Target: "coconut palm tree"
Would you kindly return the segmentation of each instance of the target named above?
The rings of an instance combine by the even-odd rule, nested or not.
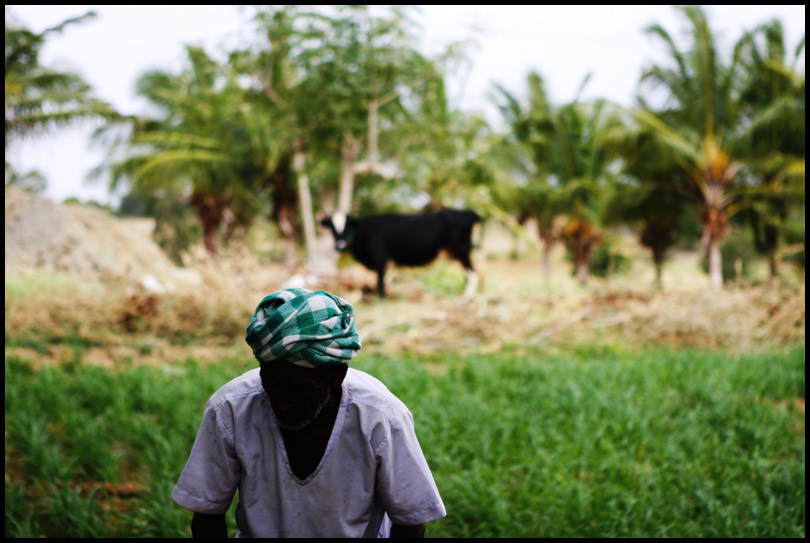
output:
[[[243,121],[249,115],[242,89],[228,75],[227,71],[211,59],[201,48],[188,46],[187,51],[189,66],[178,75],[155,70],[142,74],[137,83],[138,93],[146,98],[158,111],[155,119],[138,119],[125,145],[124,158],[117,158],[111,168],[111,188],[115,189],[124,180],[131,182],[133,192],[148,196],[185,201],[199,216],[205,248],[215,254],[219,246],[219,237],[236,224],[247,225],[255,214],[256,199],[252,192],[257,173],[255,151]]]
[[[750,33],[750,48],[744,64],[746,79],[742,92],[743,110],[746,128],[734,151],[747,166],[746,171],[751,181],[742,188],[746,206],[744,212],[753,231],[756,250],[768,259],[771,279],[776,278],[778,261],[776,257],[782,226],[787,218],[790,208],[804,199],[805,123],[805,76],[798,68],[805,48],[803,37],[790,56],[786,43],[782,26],[778,20],[770,20]]]
[[[620,120],[614,107],[606,101],[598,100],[592,103],[581,103],[578,99],[556,108],[550,104],[545,93],[543,80],[537,73],[530,73],[528,77],[528,106],[523,106],[506,90],[499,88],[500,93],[506,101],[500,108],[512,130],[513,137],[523,146],[534,168],[533,174],[526,187],[522,190],[525,202],[522,211],[537,219],[540,237],[544,242],[544,268],[548,274],[548,254],[554,242],[559,238],[564,241],[573,262],[579,283],[583,285],[587,283],[592,252],[602,243],[603,237],[598,228],[601,200],[606,189],[616,175],[612,166],[617,157],[602,143],[605,135],[613,131]],[[580,93],[589,80],[587,75],[580,88]],[[557,224],[564,219],[564,224]]]
[[[232,52],[229,63],[234,74],[247,83],[243,85],[249,113],[242,120],[254,148],[258,177],[253,191],[269,193],[271,220],[277,224],[286,244],[286,262],[288,267],[297,263],[296,252],[303,233],[308,262],[312,262],[316,235],[311,191],[307,167],[309,160],[310,127],[307,123],[309,113],[319,107],[308,94],[299,90],[302,73],[294,68],[293,50],[300,50],[305,37],[300,31],[301,21],[312,15],[303,6],[257,6],[254,19],[259,36],[258,42],[244,50]]]
[[[549,251],[557,239],[562,239],[574,264],[576,276],[581,286],[587,283],[592,252],[602,243],[603,237],[598,228],[602,196],[617,174],[612,166],[617,158],[603,143],[604,136],[613,130],[620,121],[615,108],[605,100],[598,100],[592,103],[581,103],[578,99],[557,108],[550,106],[544,91],[542,79],[536,74],[529,74],[529,107],[522,107],[514,97],[504,90],[499,89],[507,101],[501,108],[512,129],[512,134],[526,150],[533,166],[533,175],[522,192],[523,202],[521,212],[536,218],[538,225],[538,232],[544,243],[544,268],[548,281]],[[588,82],[587,76],[580,89]]]
[[[656,141],[651,147],[667,149],[667,161],[674,160],[687,177],[689,183],[680,189],[689,194],[700,206],[699,218],[703,226],[703,244],[709,267],[710,284],[714,289],[723,286],[720,243],[729,232],[730,218],[747,205],[750,172],[745,169],[758,152],[769,155],[772,165],[778,139],[783,141],[786,134],[772,131],[776,123],[794,122],[787,139],[800,140],[802,151],[804,146],[803,81],[790,101],[779,98],[772,85],[759,80],[767,63],[757,61],[757,49],[752,47],[752,35],[746,32],[736,42],[728,59],[722,56],[703,10],[698,6],[675,7],[686,19],[690,43],[681,50],[673,37],[659,25],[652,25],[646,31],[662,41],[670,56],[668,64],[651,66],[642,75],[639,108],[632,113],[640,128],[637,134],[641,139],[652,135]],[[767,55],[773,57],[780,47],[774,47]],[[770,137],[762,138],[763,129],[770,131]],[[803,184],[803,159],[799,170]],[[783,171],[798,171],[794,161],[793,167]]]
[[[637,229],[640,243],[650,250],[655,270],[654,285],[657,290],[663,289],[662,273],[667,252],[677,241],[678,226],[692,203],[682,192],[674,189],[684,184],[683,173],[672,165],[669,169],[661,169],[659,163],[641,162],[636,161],[623,164],[623,181],[613,185],[602,211],[602,225],[626,224]]]
[[[554,187],[548,183],[553,160],[555,126],[554,113],[545,89],[545,83],[541,75],[531,71],[527,77],[528,96],[525,107],[515,96],[502,86],[496,84],[496,89],[503,100],[498,106],[511,131],[510,135],[523,150],[522,156],[517,156],[514,162],[521,176],[526,179],[524,184],[519,185],[512,200],[514,210],[522,222],[532,217],[537,223],[538,235],[543,243],[542,264],[544,279],[548,287],[551,281],[551,250],[560,238],[558,217],[562,212],[562,204]]]
[[[723,286],[720,245],[728,232],[730,217],[740,209],[741,157],[735,153],[739,141],[745,138],[742,91],[744,85],[742,63],[750,40],[744,35],[735,45],[729,59],[723,59],[704,12],[700,6],[679,6],[675,7],[686,20],[690,43],[682,50],[672,35],[659,25],[651,25],[646,31],[663,42],[669,55],[667,64],[650,66],[642,75],[638,109],[633,114],[640,127],[639,137],[653,136],[656,140],[654,146],[666,148],[669,161],[673,159],[687,176],[689,184],[683,188],[700,206],[699,218],[703,226],[703,245],[708,257],[710,284],[714,289]]]
[[[559,185],[559,196],[567,222],[562,229],[562,236],[574,264],[579,284],[586,285],[592,252],[604,241],[599,225],[603,202],[609,188],[615,181],[617,169],[613,167],[617,158],[604,144],[605,135],[621,123],[613,105],[602,99],[590,104],[581,104],[575,101],[560,108],[556,116],[555,131],[556,151],[552,171]]]

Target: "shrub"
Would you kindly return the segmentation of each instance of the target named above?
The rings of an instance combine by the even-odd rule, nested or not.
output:
[[[626,273],[631,268],[631,259],[623,253],[619,243],[614,239],[609,239],[599,246],[593,251],[589,270],[591,274],[597,277],[605,278]]]

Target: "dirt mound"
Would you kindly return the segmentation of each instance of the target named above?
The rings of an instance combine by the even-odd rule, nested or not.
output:
[[[157,291],[174,289],[179,282],[195,282],[195,274],[178,269],[151,238],[153,223],[150,219],[123,219],[114,217],[101,209],[75,204],[59,204],[13,187],[5,189],[5,272],[7,276],[35,269],[76,275],[90,281],[109,279],[121,279],[142,284]]]

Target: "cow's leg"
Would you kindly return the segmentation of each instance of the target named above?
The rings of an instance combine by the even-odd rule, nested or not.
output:
[[[384,298],[386,296],[384,279],[386,268],[386,262],[384,261],[377,264],[376,269],[378,280],[377,284],[378,292],[380,298]]]
[[[451,253],[463,266],[466,280],[464,296],[469,298],[474,296],[478,287],[479,278],[473,267],[470,256],[471,243],[468,235],[452,245],[451,249]]]
[[[478,286],[479,278],[477,273],[473,269],[469,268],[465,268],[464,272],[466,278],[465,293],[465,297],[470,298],[474,296],[477,290]]]

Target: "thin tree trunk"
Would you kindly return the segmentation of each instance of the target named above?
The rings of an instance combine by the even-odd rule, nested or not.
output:
[[[723,287],[722,266],[722,257],[720,247],[722,239],[728,231],[728,220],[724,212],[717,203],[713,205],[707,205],[701,216],[701,221],[704,225],[703,240],[702,240],[705,245],[706,256],[708,261],[708,268],[710,283],[710,288],[719,289]],[[711,201],[717,202],[719,198]]]
[[[582,286],[587,286],[589,276],[588,269],[588,262],[582,259],[578,259],[576,266],[576,274],[578,283]]]
[[[716,236],[710,234],[708,244],[708,259],[710,282],[710,286],[713,288],[719,289],[723,287],[722,264],[720,248],[720,239]]]
[[[564,234],[567,238],[566,243],[572,255],[577,279],[580,285],[586,286],[589,278],[589,267],[593,250],[597,245],[601,243],[601,237],[595,230],[591,224],[583,220],[577,220],[567,228],[567,232]]]
[[[778,275],[778,262],[776,256],[776,251],[771,251],[768,255],[768,262],[770,275],[769,276],[769,282],[772,283],[777,279]]]
[[[217,233],[215,228],[213,229],[209,227],[204,227],[205,232],[203,238],[205,247],[208,252],[213,255],[218,253]]]
[[[542,257],[542,266],[545,284],[548,291],[551,287],[552,278],[551,259],[551,254],[555,240],[556,242],[553,224],[544,227],[538,219],[537,227],[539,236],[543,242]]]
[[[551,260],[552,244],[551,240],[544,236],[543,240],[542,261],[542,265],[544,280],[547,289],[549,289],[551,285],[552,279]]]
[[[212,196],[206,196],[199,193],[195,193],[190,196],[189,204],[196,212],[200,218],[203,235],[204,246],[210,254],[217,254],[219,247],[218,238],[219,228],[223,219],[223,212],[226,206],[223,199]]]
[[[662,291],[663,289],[662,277],[663,263],[663,259],[659,260],[660,259],[654,259],[655,276],[654,283],[654,289],[657,291]]]
[[[381,104],[395,97],[395,92],[390,97],[379,100],[372,100],[369,104],[369,108],[367,120],[367,147],[366,160],[358,161],[362,148],[361,142],[352,134],[347,132],[344,136],[342,156],[342,166],[338,198],[337,211],[348,214],[351,209],[352,203],[354,180],[356,175],[367,172],[374,172],[387,179],[393,178],[396,174],[396,168],[380,163],[380,156],[378,148],[378,111]]]
[[[377,163],[379,162],[378,138],[378,111],[379,105],[378,101],[375,99],[369,103],[367,135],[368,155],[367,157],[370,162]]]
[[[294,223],[295,210],[288,203],[278,209],[277,216],[277,222],[284,241],[285,249],[285,266],[292,269],[296,264],[296,254],[297,246],[296,233]]]
[[[296,150],[293,161],[293,165],[297,178],[297,185],[302,223],[303,225],[307,262],[312,260],[314,253],[316,241],[316,234],[313,208],[308,176],[305,169],[305,157],[304,153]]]
[[[356,162],[360,152],[361,148],[360,142],[351,134],[347,133],[344,138],[342,153],[342,165],[340,182],[339,187],[337,211],[348,214],[351,209],[353,191],[354,179],[356,172]]]

